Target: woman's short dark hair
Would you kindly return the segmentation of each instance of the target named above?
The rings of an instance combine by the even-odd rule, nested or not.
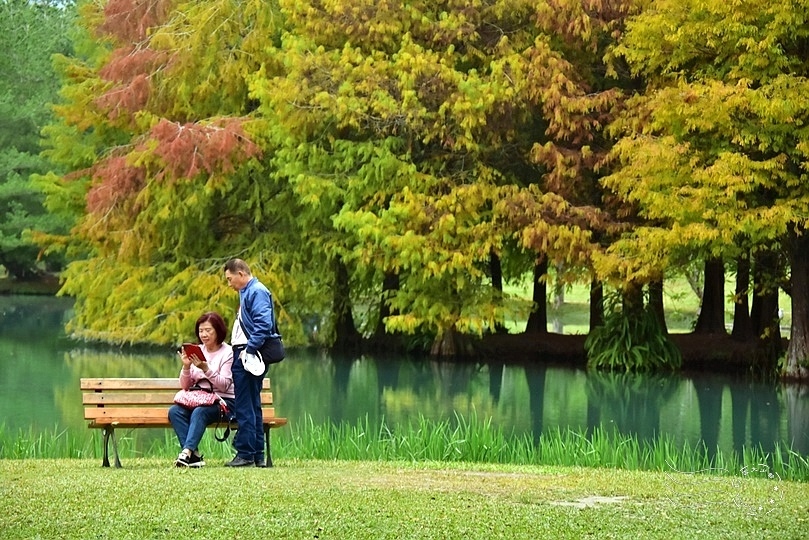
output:
[[[197,319],[195,329],[195,335],[198,339],[200,325],[206,322],[210,323],[216,333],[216,343],[220,344],[225,341],[226,333],[226,325],[222,316],[215,312],[206,312]]]

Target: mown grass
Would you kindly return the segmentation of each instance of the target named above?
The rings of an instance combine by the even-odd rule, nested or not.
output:
[[[0,538],[204,539],[303,538],[331,539],[558,538],[670,539],[805,538],[809,506],[809,468],[806,458],[783,448],[771,454],[754,450],[711,458],[705,449],[674,445],[664,437],[651,443],[603,431],[590,434],[561,430],[545,432],[538,444],[529,437],[510,437],[486,420],[456,418],[451,422],[420,421],[396,430],[364,420],[353,424],[315,424],[310,417],[273,432],[274,469],[231,469],[224,467],[233,450],[207,434],[201,448],[208,464],[201,470],[177,469],[172,464],[178,448],[171,430],[119,430],[118,440],[124,469],[101,468],[101,438],[99,430],[11,433],[0,425],[0,495],[4,504]],[[138,440],[148,431],[162,434],[147,444]]]
[[[600,538],[625,539],[792,539],[805,538],[809,485],[764,477],[722,477],[675,471],[649,472],[571,467],[424,461],[279,460],[273,469],[228,469],[219,465],[196,470],[174,468],[163,459],[140,458],[128,461],[124,469],[102,469],[94,460],[0,460],[0,497],[6,503],[0,523],[0,538],[121,539],[444,539],[448,538],[565,539]]]
[[[697,471],[720,476],[746,476],[752,471],[769,474],[782,480],[809,481],[809,459],[777,444],[773,452],[765,452],[759,448],[746,448],[742,453],[710,451],[703,446],[676,445],[666,434],[650,441],[624,434],[598,429],[590,433],[563,429],[547,430],[537,442],[529,435],[511,436],[487,420],[458,416],[451,421],[433,421],[422,417],[416,422],[393,429],[383,423],[374,426],[366,419],[353,424],[315,423],[308,417],[272,433],[273,459],[303,459],[367,461],[448,462],[586,467],[654,471]],[[102,458],[101,435],[97,430],[76,433],[56,430],[52,433],[19,432],[13,435],[0,425],[0,458],[15,459],[38,458]],[[173,432],[167,429],[158,432],[164,436],[144,445],[138,440],[145,430],[118,430],[119,453],[123,462],[139,457],[158,457],[170,463],[179,449]],[[222,464],[234,455],[230,445],[216,442],[209,431],[200,448],[208,460]]]

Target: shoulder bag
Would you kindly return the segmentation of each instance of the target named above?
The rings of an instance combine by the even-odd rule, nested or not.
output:
[[[282,339],[278,331],[277,324],[275,317],[275,310],[273,309],[273,316],[271,332],[280,336],[278,337],[268,337],[257,351],[260,359],[266,364],[273,364],[282,361],[285,357],[285,350]],[[240,308],[238,320],[243,332],[249,340],[250,335],[242,323],[240,315],[241,310]]]

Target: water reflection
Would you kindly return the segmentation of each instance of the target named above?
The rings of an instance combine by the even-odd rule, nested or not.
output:
[[[310,416],[314,422],[387,423],[389,427],[417,422],[419,417],[454,422],[457,414],[465,418],[491,419],[491,424],[507,433],[530,436],[537,442],[544,431],[551,429],[593,430],[598,427],[614,428],[643,440],[652,440],[665,432],[678,446],[705,443],[710,451],[756,446],[770,452],[778,440],[805,454],[809,449],[809,396],[805,388],[739,381],[723,376],[641,376],[624,374],[592,373],[552,366],[499,363],[488,365],[444,362],[389,356],[331,356],[315,351],[291,351],[287,360],[270,368],[277,411],[295,424]],[[0,381],[0,413],[10,429],[52,430],[54,426],[85,431],[78,380],[83,377],[176,377],[180,367],[172,350],[141,353],[82,347],[65,339],[61,328],[70,305],[67,301],[0,297],[0,367],[5,375]]]
[[[787,414],[787,440],[792,443],[793,449],[803,455],[809,454],[809,410],[809,388],[806,386],[791,385],[784,388]]]
[[[544,411],[546,374],[547,368],[544,366],[531,366],[524,369],[528,391],[528,402],[531,419],[531,434],[535,443],[540,442],[540,437],[543,432],[543,423]]]
[[[590,433],[597,427],[611,425],[617,428],[620,432],[637,436],[641,440],[654,440],[661,432],[661,413],[664,406],[670,401],[680,381],[669,376],[655,375],[643,375],[624,373],[603,373],[595,372],[588,375],[586,385],[587,402],[593,406],[588,407],[587,427]]]

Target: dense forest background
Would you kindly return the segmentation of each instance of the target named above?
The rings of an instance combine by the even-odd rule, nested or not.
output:
[[[590,287],[590,331],[583,346],[593,367],[624,370],[678,369],[683,348],[667,335],[662,300],[666,281],[681,276],[700,284],[701,306],[692,336],[725,337],[753,352],[749,358],[790,379],[809,377],[809,182],[807,1],[583,0],[376,1],[254,0],[44,2],[1,0],[3,39],[20,56],[3,69],[2,106],[20,119],[0,125],[0,204],[5,205],[0,261],[6,268],[11,236],[36,247],[35,268],[64,266],[61,292],[77,299],[70,330],[75,337],[118,343],[172,343],[203,310],[233,313],[236,299],[223,283],[222,264],[233,255],[244,258],[276,295],[284,337],[291,346],[315,342],[334,349],[396,347],[443,356],[466,356],[507,344],[505,322],[530,311],[521,339],[537,346],[554,339],[547,326],[547,288],[582,282]],[[787,347],[778,326],[778,290],[790,294],[792,323]],[[726,331],[723,306],[729,293],[735,302],[732,330]],[[529,280],[531,300],[509,294],[509,285]],[[33,202],[21,209],[12,188]],[[18,153],[37,167],[13,165]],[[34,135],[41,128],[41,154],[34,149]],[[724,290],[727,274],[735,277],[735,290]],[[34,17],[26,28],[14,17]]]
[[[53,120],[49,106],[57,97],[60,81],[52,66],[51,59],[53,54],[69,55],[72,51],[70,36],[73,10],[67,6],[63,9],[47,3],[30,3],[25,0],[1,0],[0,5],[0,43],[4,52],[0,60],[0,264],[11,277],[20,280],[30,279],[45,271],[60,270],[65,261],[62,255],[55,253],[43,255],[41,248],[33,242],[28,233],[31,229],[65,235],[74,219],[50,213],[45,206],[45,192],[32,180],[32,175],[46,173],[52,166],[40,153],[41,128]]]

